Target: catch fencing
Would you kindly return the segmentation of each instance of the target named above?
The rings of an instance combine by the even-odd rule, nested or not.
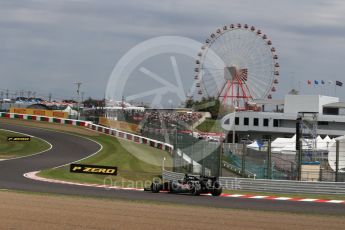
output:
[[[153,132],[142,132],[143,136],[161,141],[170,144],[174,146],[173,157],[174,172],[191,173],[196,173],[200,174],[209,175],[219,176],[221,169],[221,142],[216,142],[208,141],[204,139],[200,139],[190,134],[177,130],[170,130],[170,132],[155,133]]]
[[[345,195],[345,183],[339,182],[310,182],[300,181],[278,180],[254,179],[247,178],[225,177],[220,177],[219,179],[220,183],[224,189],[233,190],[249,191],[256,192],[284,193],[307,194],[316,194],[339,195]],[[183,173],[179,173],[163,170],[162,175],[163,180],[167,181],[174,180],[182,179],[184,175]]]
[[[260,179],[293,180],[310,181],[341,182],[345,182],[345,139],[338,139],[331,142],[319,144],[316,149],[308,149],[307,146],[303,146],[303,150],[299,152],[295,150],[296,142],[288,142],[281,146],[270,142],[266,142],[259,147],[250,148],[246,143],[238,144],[223,144],[223,167],[239,176]],[[298,159],[301,153],[300,160]]]

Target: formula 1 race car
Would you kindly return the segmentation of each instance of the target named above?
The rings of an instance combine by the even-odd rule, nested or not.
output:
[[[150,188],[145,188],[144,191],[150,191],[154,193],[157,193],[161,191],[166,191],[172,193],[184,193],[191,194],[197,196],[201,194],[206,194],[210,193],[214,196],[219,196],[222,192],[222,188],[219,182],[216,177],[204,176],[199,177],[191,175],[186,174],[182,180],[172,181],[161,183],[155,181],[151,184]]]

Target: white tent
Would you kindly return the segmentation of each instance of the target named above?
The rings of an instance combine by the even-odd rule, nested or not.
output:
[[[67,112],[69,115],[76,116],[78,115],[78,113],[75,109],[74,111],[69,105],[63,110],[63,112]]]
[[[289,139],[292,141],[296,141],[296,134],[291,138]]]
[[[272,152],[276,153],[291,154],[295,154],[296,150],[296,135],[291,138],[278,138],[272,142]],[[323,140],[319,135],[316,139],[316,149],[318,150],[322,150],[327,151],[329,146],[333,143],[336,141],[328,136],[326,136]],[[302,147],[303,149],[307,149],[309,148],[306,143],[302,143]]]
[[[327,143],[323,140],[325,139],[322,139],[319,135],[316,139],[316,148],[319,150],[326,150],[327,152]]]
[[[260,148],[260,147],[257,141],[254,141],[254,142],[248,145],[247,144],[247,148],[256,149],[254,150],[259,150]]]
[[[284,147],[285,148],[288,145],[292,144],[296,141],[292,139],[294,138],[276,138],[271,144],[271,148],[273,153],[280,153]]]
[[[328,136],[324,137],[326,138],[319,140],[318,138],[317,141],[317,149],[323,150],[327,151],[329,147],[334,141],[334,138],[333,140]]]
[[[281,148],[294,141],[290,138],[277,138],[271,143],[271,147],[274,148]]]
[[[345,172],[345,136],[339,137],[335,139],[331,139],[328,135],[323,140],[319,135],[316,139],[316,150],[323,151],[329,151],[328,156],[328,160],[329,164],[333,171],[337,167],[335,166],[336,158],[336,140],[340,141],[339,151],[340,149],[339,158],[339,168],[340,172]],[[292,138],[278,138],[272,142],[272,152],[286,154],[296,154],[296,140],[295,136]],[[307,143],[302,143],[302,148],[304,149],[308,149],[308,147]]]
[[[328,135],[324,139],[325,142],[327,143],[328,142],[330,143],[332,140]],[[334,140],[334,139],[333,139]]]
[[[295,154],[296,152],[296,146],[295,141],[294,143],[290,143],[285,146],[282,149],[281,147],[280,153],[287,154]]]
[[[339,171],[341,172],[345,172],[345,136],[343,136],[336,139],[339,140]],[[329,146],[329,148],[328,161],[331,168],[335,171],[336,169],[336,142],[334,139]]]
[[[319,134],[316,139],[317,142],[322,142],[323,140]]]

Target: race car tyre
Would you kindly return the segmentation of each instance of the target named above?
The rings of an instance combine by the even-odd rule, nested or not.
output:
[[[152,193],[159,193],[160,191],[160,184],[158,183],[152,183],[151,188]]]
[[[221,195],[222,191],[222,187],[220,185],[218,181],[217,180],[214,184],[214,187],[211,191],[212,196],[217,196]]]
[[[151,191],[151,186],[150,188],[144,187],[144,191]]]
[[[191,194],[194,196],[199,196],[201,192],[201,186],[198,184],[194,184],[193,189],[192,187]]]
[[[170,193],[174,192],[173,191],[173,182],[169,181],[170,182],[165,182],[164,185],[163,190],[168,191]]]

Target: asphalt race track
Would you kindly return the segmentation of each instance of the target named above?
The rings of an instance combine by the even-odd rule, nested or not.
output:
[[[273,211],[284,211],[300,213],[327,214],[332,214],[345,215],[345,204],[320,203],[316,203],[289,201],[258,200],[254,199],[200,196],[196,197],[187,195],[178,195],[163,193],[155,194],[148,192],[120,190],[107,190],[103,188],[83,187],[84,186],[59,184],[37,181],[25,178],[23,174],[29,172],[50,168],[72,162],[92,154],[98,150],[100,146],[94,142],[80,137],[63,133],[28,127],[15,126],[0,122],[0,128],[24,133],[44,139],[53,145],[53,148],[46,152],[37,155],[6,161],[0,161],[0,189],[5,189],[49,193],[53,193],[73,195],[79,195],[95,197],[111,198],[135,200],[143,200],[167,202],[195,205],[200,205],[213,207]]]

